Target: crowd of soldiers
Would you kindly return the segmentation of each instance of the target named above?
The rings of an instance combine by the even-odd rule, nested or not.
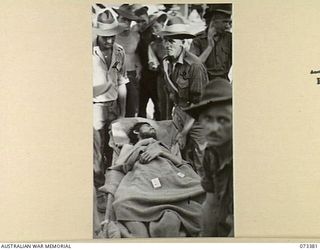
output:
[[[147,105],[150,98],[154,106],[153,120],[172,120],[177,127],[178,133],[175,139],[179,144],[183,158],[190,163],[201,178],[202,187],[207,193],[203,211],[204,216],[202,236],[233,236],[232,128],[232,87],[230,79],[232,62],[232,46],[231,19],[232,11],[231,4],[209,4],[204,11],[197,11],[206,28],[198,33],[190,32],[186,18],[173,8],[167,8],[148,15],[148,7],[138,4],[124,4],[116,8],[95,4],[93,10],[93,47],[92,51],[93,65],[94,151],[94,183],[96,190],[104,184],[104,172],[112,165],[112,149],[108,146],[110,125],[113,120],[125,117],[147,117]],[[98,209],[104,206],[103,195],[97,191]]]

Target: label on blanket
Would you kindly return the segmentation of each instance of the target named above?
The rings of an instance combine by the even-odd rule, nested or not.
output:
[[[161,186],[161,184],[159,178],[155,178],[151,180],[152,184],[155,189],[158,188],[162,187]]]
[[[178,172],[177,175],[182,178],[185,177],[185,174],[184,174],[180,172]]]

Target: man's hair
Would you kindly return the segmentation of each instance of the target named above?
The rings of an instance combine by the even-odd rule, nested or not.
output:
[[[138,137],[139,131],[142,126],[146,124],[149,125],[151,125],[147,122],[139,122],[134,125],[134,126],[130,128],[128,135],[130,141],[133,145],[137,143],[139,139]]]

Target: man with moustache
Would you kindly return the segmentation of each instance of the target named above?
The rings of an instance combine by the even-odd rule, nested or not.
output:
[[[186,112],[199,121],[204,128],[204,134],[207,141],[207,145],[204,158],[203,165],[204,174],[201,181],[202,186],[206,192],[206,200],[203,205],[202,237],[231,237],[234,235],[233,216],[233,172],[232,129],[232,91],[231,84],[225,79],[220,78],[210,81],[206,88],[204,95],[199,103],[188,108]]]
[[[127,132],[130,140],[130,145],[124,145],[126,153],[120,154],[118,159],[118,163],[109,168],[107,175],[112,176],[114,171],[122,173],[116,182],[111,185],[106,184],[103,188],[105,192],[112,194],[109,200],[112,204],[116,220],[127,228],[132,237],[194,237],[199,235],[201,223],[201,204],[203,200],[204,192],[200,184],[200,177],[196,174],[188,163],[182,160],[180,156],[175,154],[163,143],[157,140],[157,134],[156,129],[146,122],[138,122]]]
[[[104,183],[104,171],[111,165],[112,159],[112,149],[108,146],[109,136],[109,126],[112,121],[120,117],[125,117],[126,95],[126,84],[129,80],[126,76],[126,72],[124,64],[125,60],[125,53],[123,48],[115,42],[115,36],[124,30],[118,23],[112,9],[108,8],[104,8],[99,10],[93,22],[93,33],[95,36],[93,43],[93,49],[92,53],[93,61],[93,89],[94,139],[94,181],[96,189]]]
[[[202,163],[205,146],[205,139],[204,139],[201,125],[186,113],[182,109],[199,102],[203,93],[203,89],[207,85],[208,81],[207,73],[205,67],[197,57],[189,52],[184,48],[185,40],[195,37],[187,31],[187,27],[184,23],[181,17],[173,16],[168,21],[166,26],[163,31],[159,33],[164,39],[168,57],[164,57],[163,64],[164,74],[167,87],[170,93],[170,98],[174,101],[173,121],[177,127],[178,133],[176,140],[178,141],[182,150],[182,154],[185,160],[189,161],[197,172],[201,174]]]

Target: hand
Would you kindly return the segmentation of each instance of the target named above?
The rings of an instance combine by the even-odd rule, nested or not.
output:
[[[181,150],[182,149],[185,147],[186,141],[186,135],[183,133],[178,133],[175,139],[175,143],[178,143]]]
[[[154,71],[158,70],[157,69],[157,65],[153,62],[149,62],[148,67],[149,65],[149,70]]]
[[[213,38],[216,34],[216,30],[214,26],[212,20],[209,25],[207,36],[208,42],[208,46],[212,47],[213,48],[215,44],[215,42]]]
[[[144,164],[148,163],[162,154],[162,150],[158,147],[153,147],[148,149],[140,155],[140,163]]]
[[[147,163],[148,163],[159,156],[161,156],[163,153],[163,149],[160,143],[153,143],[148,146],[140,156],[140,163],[144,164]]]
[[[141,69],[138,69],[137,67],[136,72],[136,77],[135,77],[137,82],[139,82],[141,78]]]

